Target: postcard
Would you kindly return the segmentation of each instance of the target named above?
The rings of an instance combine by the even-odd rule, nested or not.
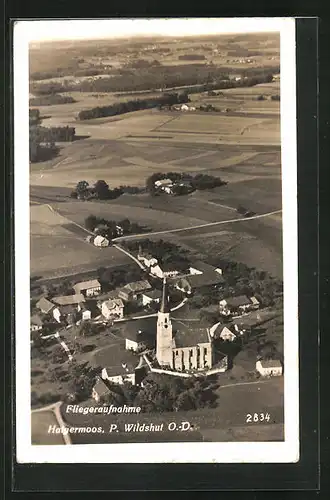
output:
[[[17,21],[14,26],[15,252],[16,447],[18,463],[287,463],[299,461],[298,298],[295,19],[289,18],[138,19]]]

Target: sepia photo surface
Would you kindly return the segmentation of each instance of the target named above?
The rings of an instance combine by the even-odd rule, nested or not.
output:
[[[295,20],[287,18],[180,19],[17,21],[14,32],[16,304],[16,395],[17,461],[22,462],[293,462],[299,460],[296,173]]]

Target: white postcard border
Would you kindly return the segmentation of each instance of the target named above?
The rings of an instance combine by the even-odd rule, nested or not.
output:
[[[285,366],[284,385],[285,441],[279,442],[143,443],[87,445],[31,445],[30,374],[30,341],[29,328],[30,308],[29,304],[30,288],[29,156],[29,136],[28,121],[29,109],[28,44],[38,32],[37,21],[16,21],[14,29],[14,184],[15,201],[15,346],[16,384],[16,447],[18,463],[230,463],[280,463],[297,462],[299,458],[299,374],[298,329],[298,260],[297,237],[297,166],[296,143],[296,75],[295,52],[295,18],[234,18],[219,21],[219,33],[229,22],[235,32],[259,32],[276,31],[280,32],[281,88],[281,124],[282,170],[284,300],[284,352]],[[84,35],[87,39],[89,34],[84,30]],[[76,20],[63,22],[80,23]],[[183,24],[191,20],[180,20]]]

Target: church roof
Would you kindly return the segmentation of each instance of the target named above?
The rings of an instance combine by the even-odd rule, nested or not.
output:
[[[176,329],[174,336],[174,340],[175,348],[188,347],[192,347],[202,343],[210,343],[210,340],[208,332],[206,328],[198,328],[189,326],[185,327],[181,323],[179,323],[174,320],[172,321],[173,329]]]

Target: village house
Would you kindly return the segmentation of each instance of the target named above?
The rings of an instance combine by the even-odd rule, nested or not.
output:
[[[162,279],[165,277],[174,277],[178,275],[179,271],[175,269],[173,264],[171,263],[161,263],[163,264],[158,264],[150,268],[150,272],[152,275]]]
[[[138,281],[127,284],[123,287],[122,286],[121,292],[126,292],[130,295],[130,299],[133,300],[137,300],[142,294],[143,293],[148,290],[151,290],[152,288],[151,284],[146,280],[142,280]]]
[[[123,301],[119,298],[113,298],[115,299],[110,299],[103,302],[101,306],[101,310],[102,314],[107,320],[114,319],[122,319],[124,315],[124,305]]]
[[[104,237],[100,235],[98,235],[94,238],[93,243],[94,245],[98,247],[105,247],[109,246],[109,240]]]
[[[63,323],[72,324],[76,323],[79,318],[78,319],[78,314],[80,309],[75,305],[70,304],[66,304],[55,308],[53,311],[53,316],[55,320],[59,323]]]
[[[98,280],[94,279],[95,280],[91,280],[83,282],[78,283],[73,286],[74,291],[78,294],[82,294],[87,297],[93,297],[97,295],[101,292],[101,285]]]
[[[204,287],[215,286],[219,286],[224,283],[224,279],[222,275],[222,270],[214,267],[201,261],[197,261],[190,265],[189,271],[190,275],[185,275],[187,276],[181,278],[179,277],[174,283],[175,288],[185,293],[189,294],[193,291]]]
[[[261,359],[256,362],[256,370],[261,374],[259,375],[267,377],[274,376],[281,376],[283,373],[283,368],[282,363],[278,360],[263,360]]]
[[[145,267],[149,268],[158,264],[158,260],[152,256],[152,254],[148,253],[144,253],[140,245],[138,255],[137,257],[140,262],[143,263]]]
[[[127,350],[131,350],[135,352],[145,349],[147,346],[147,341],[144,336],[142,331],[141,330],[131,331],[133,330],[128,330],[124,333],[125,341],[125,349]]]
[[[162,294],[160,290],[155,289],[153,290],[147,291],[142,293],[141,298],[143,307],[151,304],[159,303],[161,298]]]
[[[76,295],[60,296],[51,298],[55,305],[55,307],[52,312],[54,318],[58,323],[65,322],[72,324],[76,322],[78,318],[78,314],[81,310],[81,307],[85,300],[84,296],[81,294],[74,294]]]
[[[259,301],[254,297],[249,298],[244,295],[239,296],[231,297],[221,300],[219,303],[219,310],[221,315],[226,316],[243,314],[249,311],[258,309],[260,305]]]
[[[222,324],[221,322],[218,322],[210,328],[210,334],[213,339],[220,339],[224,341],[234,342],[237,338],[238,333],[236,329],[234,327],[233,329],[234,331],[227,326]]]
[[[134,385],[138,384],[142,381],[144,370],[142,369],[143,362],[143,358],[137,355],[130,350],[126,350],[122,344],[114,344],[98,351],[94,354],[93,361],[93,365],[102,367],[101,376],[102,380],[120,385],[128,382]]]
[[[30,325],[30,330],[33,331],[38,331],[42,330],[43,326],[43,322],[41,317],[37,314],[35,314],[31,316]]]
[[[102,402],[104,396],[105,397],[108,393],[109,395],[109,388],[106,382],[106,381],[99,377],[98,378],[97,376],[95,385],[93,386],[92,393],[92,398],[98,403]]]
[[[91,320],[92,316],[92,312],[85,304],[81,304],[80,308],[81,320],[83,321],[87,321]]]
[[[36,307],[42,312],[46,314],[48,314],[54,309],[55,305],[45,297],[43,297],[36,303]]]

